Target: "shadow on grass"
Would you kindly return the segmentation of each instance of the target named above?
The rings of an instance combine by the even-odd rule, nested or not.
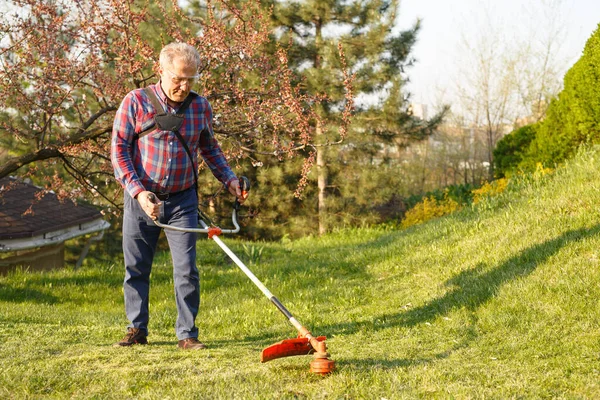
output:
[[[474,311],[494,297],[505,284],[516,279],[528,276],[542,263],[552,256],[569,243],[581,240],[600,233],[600,224],[593,227],[568,231],[555,238],[539,244],[534,245],[504,262],[491,270],[487,270],[484,263],[473,269],[462,272],[445,283],[452,289],[442,296],[432,300],[422,306],[398,313],[378,315],[367,321],[331,325],[322,329],[330,332],[343,331],[347,333],[354,333],[363,329],[380,330],[396,326],[412,327],[418,324],[432,321],[457,309],[465,308]]]
[[[515,280],[526,277],[535,271],[538,266],[557,253],[568,244],[596,235],[600,232],[600,224],[590,228],[585,228],[568,231],[555,238],[528,248],[492,269],[488,269],[485,264],[481,264],[474,268],[460,273],[445,283],[451,289],[442,296],[434,299],[419,307],[396,313],[381,314],[367,320],[321,326],[318,331],[322,334],[342,332],[346,335],[360,332],[377,331],[399,326],[404,327],[412,327],[416,325],[433,321],[456,310],[464,308],[474,312],[498,294],[503,285]],[[438,354],[423,358],[386,360],[382,359],[351,359],[340,361],[340,365],[352,365],[357,368],[374,367],[388,368],[403,367],[427,363],[446,358],[459,349],[467,347],[476,338],[477,334],[471,334],[458,345]]]
[[[98,271],[92,274],[84,274],[76,271],[66,277],[63,272],[59,275],[55,275],[51,273],[29,273],[25,272],[19,275],[15,278],[10,276],[6,278],[8,283],[0,283],[0,301],[17,303],[22,302],[33,302],[41,304],[56,304],[68,302],[74,302],[73,298],[65,298],[64,296],[52,294],[58,289],[62,290],[66,287],[72,289],[75,294],[81,291],[89,291],[93,292],[99,288],[104,287],[117,289],[122,287],[122,278],[116,274],[108,275]],[[26,281],[24,285],[20,282],[21,277],[25,277]],[[10,284],[16,281],[20,284]],[[91,301],[95,301],[85,299],[84,302]]]
[[[366,320],[319,326],[319,334],[329,334],[343,331],[345,335],[361,332],[373,332],[395,327],[411,327],[436,320],[456,310],[465,308],[474,312],[496,296],[504,285],[517,279],[525,278],[534,272],[536,268],[569,244],[600,233],[600,224],[593,227],[568,231],[553,239],[531,246],[496,266],[481,264],[474,268],[460,273],[445,282],[449,290],[443,295],[430,301],[419,307],[401,311],[376,315]],[[311,265],[308,251],[304,254],[286,254],[286,264],[280,267],[271,263],[262,271],[267,273],[276,271],[285,277],[296,274],[303,276],[304,269],[314,268],[318,271],[325,268],[336,269],[350,268],[344,277],[363,278],[368,281],[369,277],[363,268],[349,261],[343,261],[343,255],[346,250],[356,252],[358,247],[368,250],[376,243],[380,246],[391,246],[396,242],[387,235],[358,246],[335,248],[323,261],[321,249],[314,252],[318,265]],[[434,362],[448,357],[460,349],[468,347],[477,336],[475,328],[471,333],[458,344],[438,353],[423,357],[391,359],[363,358],[344,359],[338,362],[340,367],[345,365],[351,368],[400,368]],[[279,333],[271,331],[237,340],[229,339],[211,341],[209,345],[220,349],[239,342],[261,349],[277,341],[294,336],[291,329],[289,337],[275,337]],[[320,273],[314,271],[306,279],[297,283],[303,287],[311,284],[314,276],[318,277]],[[234,282],[248,279],[242,274],[232,278]],[[165,342],[154,342],[155,345],[166,346]],[[210,290],[218,290],[216,286]],[[227,276],[227,282],[232,284]]]
[[[17,288],[4,284],[0,284],[0,301],[7,302],[13,302],[17,303],[22,302],[33,302],[41,304],[54,304],[58,302],[58,298],[50,294],[31,288]]]
[[[443,296],[433,300],[426,304],[403,313],[392,315],[392,321],[402,326],[413,326],[417,324],[433,320],[456,309],[464,308],[473,311],[482,306],[497,294],[503,285],[511,281],[528,276],[542,263],[552,256],[569,243],[581,240],[587,237],[600,233],[600,224],[590,228],[585,228],[568,231],[555,238],[539,244],[532,246],[493,269],[486,271],[485,265],[482,264],[473,269],[462,272],[445,283],[453,289]]]

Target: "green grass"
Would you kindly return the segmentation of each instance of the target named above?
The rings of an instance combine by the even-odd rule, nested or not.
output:
[[[153,271],[149,346],[117,350],[110,345],[123,335],[125,324],[121,285],[123,273],[121,261],[87,266],[81,270],[38,273],[17,272],[0,278],[0,398],[139,398],[143,399],[216,398],[352,398],[356,399],[439,398],[600,398],[600,151],[588,150],[551,175],[525,178],[513,183],[507,192],[470,209],[403,231],[380,229],[343,230],[326,236],[281,243],[245,243],[223,238],[242,259],[250,244],[263,250],[251,269],[303,324],[316,334],[328,336],[329,349],[338,371],[324,378],[309,373],[310,355],[259,363],[260,350],[276,341],[296,336],[293,328],[234,264],[228,263],[217,245],[204,239],[198,245],[202,277],[202,303],[198,323],[202,340],[211,348],[194,354],[176,349],[174,333],[175,309],[168,252],[159,254]]]

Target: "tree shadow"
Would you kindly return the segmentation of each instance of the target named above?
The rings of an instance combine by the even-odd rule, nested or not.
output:
[[[486,272],[484,263],[474,268],[460,273],[445,283],[453,289],[443,296],[433,300],[425,305],[395,316],[402,325],[410,326],[429,321],[463,307],[471,311],[476,310],[498,294],[503,285],[511,281],[529,276],[541,264],[569,243],[581,240],[587,237],[598,234],[600,230],[600,224],[590,228],[584,228],[568,231],[553,239],[530,247],[519,254],[510,258],[495,268]]]
[[[568,244],[596,235],[600,232],[600,224],[590,228],[584,228],[568,231],[555,238],[532,246],[503,262],[491,270],[481,263],[475,268],[461,272],[444,283],[451,289],[445,294],[428,302],[422,306],[395,313],[385,313],[360,321],[327,325],[322,325],[318,328],[319,334],[329,335],[336,332],[344,332],[345,335],[368,331],[373,332],[395,327],[413,327],[419,324],[426,323],[448,314],[455,310],[465,308],[473,312],[495,297],[504,285],[517,279],[529,276],[540,265]],[[471,321],[470,333],[457,344],[442,352],[425,357],[393,359],[361,358],[347,359],[339,361],[338,366],[347,365],[361,369],[375,367],[383,369],[412,366],[431,362],[448,357],[457,350],[468,347],[476,338],[476,319]],[[248,341],[264,341],[268,334],[248,339]]]
[[[474,311],[496,296],[502,287],[510,281],[528,276],[541,264],[569,243],[578,241],[600,233],[600,224],[590,228],[584,228],[568,231],[555,238],[533,246],[510,258],[495,268],[488,270],[483,262],[474,268],[460,273],[447,281],[446,285],[453,288],[442,296],[432,300],[422,306],[397,313],[389,313],[376,316],[369,320],[352,323],[336,324],[320,328],[323,331],[334,332],[343,330],[346,334],[353,333],[365,328],[380,330],[396,326],[411,327],[421,323],[432,321],[455,310],[463,308]]]
[[[17,288],[4,284],[0,284],[0,301],[5,302],[12,302],[16,303],[23,302],[33,302],[41,304],[55,304],[59,301],[57,297],[41,291],[29,288]]]

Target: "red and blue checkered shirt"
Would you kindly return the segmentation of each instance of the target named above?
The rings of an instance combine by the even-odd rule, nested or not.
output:
[[[193,169],[198,167],[198,151],[215,177],[226,186],[236,178],[214,136],[212,126],[212,109],[206,98],[197,96],[185,111],[185,119],[179,131],[185,140],[194,159],[192,163],[182,144],[173,132],[156,130],[138,138],[139,134],[153,125],[156,111],[142,88],[129,92],[122,102],[116,114],[113,126],[111,149],[111,159],[116,178],[127,192],[133,197],[145,190],[159,193],[172,193],[181,191],[194,186],[194,174]],[[176,112],[177,110],[168,105],[166,96],[159,83],[151,86],[166,112]]]

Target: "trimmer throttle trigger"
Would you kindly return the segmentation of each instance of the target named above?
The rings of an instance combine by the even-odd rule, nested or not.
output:
[[[245,197],[246,197],[249,191],[251,186],[250,181],[247,177],[243,176],[242,175],[239,179],[240,184],[240,188],[242,192],[242,196]]]

